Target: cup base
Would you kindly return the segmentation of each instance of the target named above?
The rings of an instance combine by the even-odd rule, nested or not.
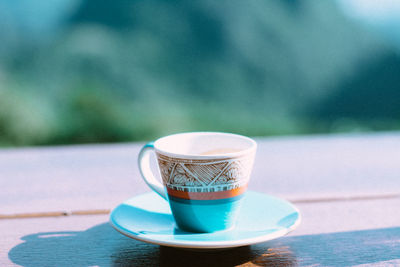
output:
[[[178,226],[180,225],[176,224],[176,233],[182,232],[197,233],[210,233],[221,232],[230,231],[234,229],[235,228],[235,224],[229,227],[230,228],[216,229],[205,229],[191,228],[193,227],[186,228],[184,227],[189,227],[185,225]]]
[[[188,204],[175,201],[170,198],[170,206],[176,223],[178,228],[188,232],[203,233],[210,233],[220,231],[229,230],[235,227],[235,223],[239,212],[242,200],[228,201],[225,203],[212,204],[212,201],[201,201],[205,203],[198,204],[188,203]]]

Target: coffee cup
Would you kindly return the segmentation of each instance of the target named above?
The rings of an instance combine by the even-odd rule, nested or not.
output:
[[[253,139],[237,134],[213,132],[192,132],[169,135],[147,144],[141,150],[138,157],[139,169],[143,179],[152,190],[168,201],[174,218],[177,225],[181,230],[193,232],[212,232],[229,229],[234,227],[249,180],[257,146]],[[155,151],[162,183],[155,177],[150,167],[150,154]]]

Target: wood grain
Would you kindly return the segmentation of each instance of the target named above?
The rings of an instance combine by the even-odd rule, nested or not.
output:
[[[54,217],[66,216],[83,215],[90,215],[109,214],[110,210],[105,209],[103,210],[90,210],[68,211],[61,211],[39,212],[26,213],[6,214],[0,214],[0,219],[18,219],[33,218]]]

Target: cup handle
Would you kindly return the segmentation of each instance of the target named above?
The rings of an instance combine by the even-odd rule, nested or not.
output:
[[[154,144],[155,143],[151,142],[145,145],[140,151],[138,157],[138,164],[140,173],[143,179],[150,188],[162,197],[167,200],[167,197],[165,192],[164,187],[155,177],[150,167],[150,153],[155,150],[154,149]]]

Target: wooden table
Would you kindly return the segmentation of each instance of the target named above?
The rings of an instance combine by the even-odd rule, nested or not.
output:
[[[382,134],[258,138],[259,148],[249,189],[286,198],[294,202],[301,211],[303,219],[298,229],[285,237],[256,245],[221,251],[191,251],[148,244],[133,240],[118,233],[108,224],[108,211],[126,199],[149,190],[139,176],[136,161],[141,144],[92,145],[40,148],[0,149],[0,266],[130,266],[230,266],[234,265],[315,266],[389,266],[400,266],[400,133],[386,133]]]

